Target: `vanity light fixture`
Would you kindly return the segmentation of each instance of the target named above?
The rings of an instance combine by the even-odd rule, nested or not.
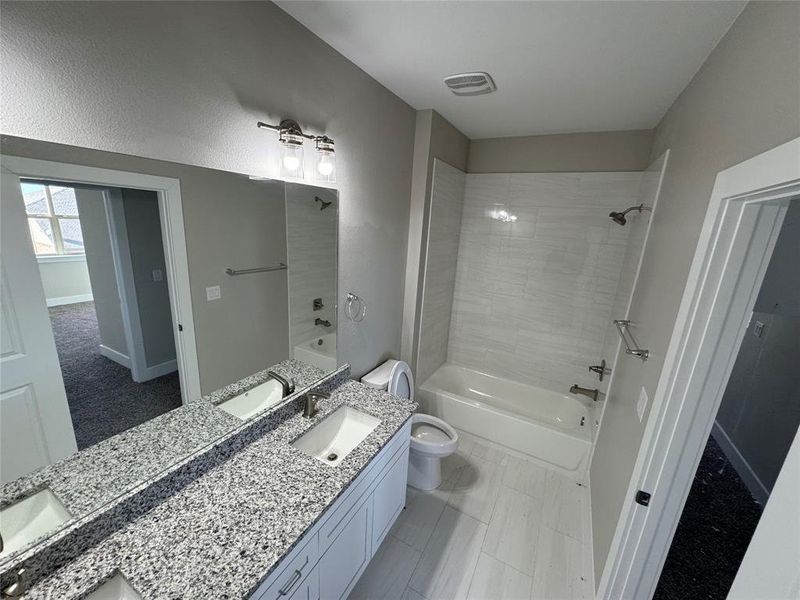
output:
[[[317,174],[317,180],[330,183],[335,182],[335,144],[333,139],[324,135],[316,136],[303,133],[298,123],[291,119],[283,119],[278,126],[258,121],[257,126],[261,128],[268,128],[278,132],[278,137],[281,147],[280,173],[282,177],[295,178],[304,178],[304,155],[303,146],[305,139],[314,140],[318,157],[316,168]]]

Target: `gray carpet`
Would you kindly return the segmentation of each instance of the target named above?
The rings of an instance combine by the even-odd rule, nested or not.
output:
[[[764,508],[754,500],[746,486],[730,464],[713,437],[709,437],[674,537],[653,600],[722,600],[726,598]]]
[[[180,406],[181,398],[178,373],[173,373],[142,383],[132,381],[130,370],[99,354],[100,336],[93,302],[51,307],[49,311],[78,448],[83,449]]]

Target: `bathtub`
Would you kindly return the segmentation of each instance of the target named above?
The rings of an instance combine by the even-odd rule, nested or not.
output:
[[[300,361],[313,365],[327,372],[333,371],[337,368],[336,347],[336,333],[329,333],[295,345],[293,352],[293,358]]]
[[[581,475],[586,468],[592,442],[593,407],[571,395],[558,393],[451,364],[444,364],[417,389],[417,396],[424,409],[456,428],[526,454],[558,468]]]

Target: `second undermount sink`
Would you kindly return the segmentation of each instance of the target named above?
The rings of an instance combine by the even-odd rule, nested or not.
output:
[[[342,406],[316,426],[295,441],[292,445],[314,458],[332,466],[338,465],[349,454],[380,424],[380,420],[374,417],[347,406]]]
[[[141,596],[136,591],[120,573],[116,573],[87,596],[84,600],[141,600]]]
[[[3,541],[3,549],[0,556],[6,556],[24,547],[38,538],[54,530],[71,519],[71,515],[50,489],[43,489],[5,508],[0,511],[0,531]]]
[[[283,389],[281,384],[273,378],[218,405],[220,409],[241,419],[246,420],[256,414],[279,404],[283,398]]]

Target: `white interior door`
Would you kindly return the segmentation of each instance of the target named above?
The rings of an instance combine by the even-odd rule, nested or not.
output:
[[[37,468],[59,460],[77,451],[75,438],[37,262],[33,251],[18,176],[3,167],[0,179],[0,483],[8,482]]]

